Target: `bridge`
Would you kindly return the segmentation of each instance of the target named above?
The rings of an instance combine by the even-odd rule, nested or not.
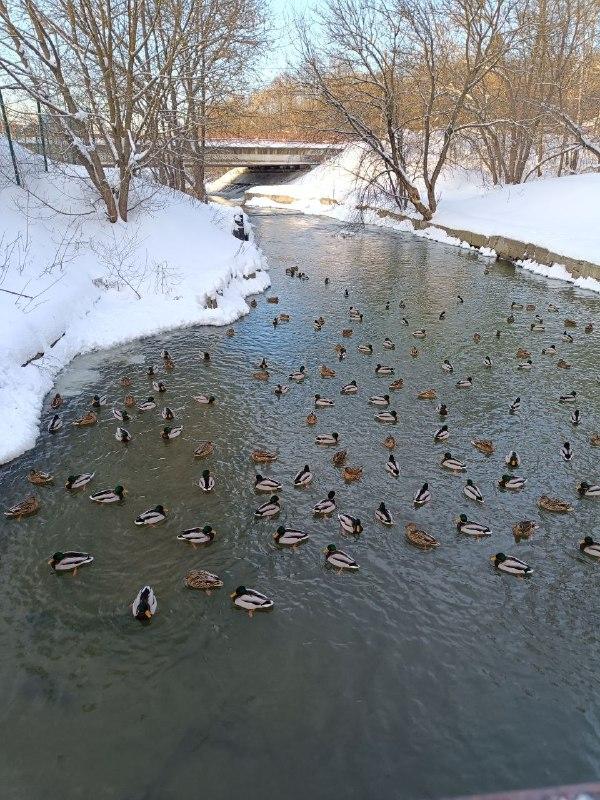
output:
[[[254,142],[241,140],[213,140],[206,143],[205,165],[209,167],[256,167],[272,169],[300,169],[315,166],[343,149],[343,144],[263,141]]]

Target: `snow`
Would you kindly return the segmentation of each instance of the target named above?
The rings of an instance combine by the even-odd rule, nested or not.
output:
[[[244,297],[264,290],[269,284],[267,266],[250,232],[250,241],[242,242],[231,235],[233,215],[242,211],[238,208],[202,204],[190,197],[138,178],[131,204],[139,203],[127,223],[110,224],[80,168],[51,165],[48,175],[43,170],[43,160],[17,146],[17,156],[24,188],[15,186],[6,140],[0,137],[0,289],[31,296],[33,300],[0,291],[0,340],[3,344],[0,362],[0,418],[11,421],[0,445],[0,464],[34,446],[41,425],[49,421],[41,418],[43,398],[52,389],[56,375],[76,355],[169,329],[194,324],[225,325],[250,311]],[[208,297],[217,299],[218,308],[205,308]],[[26,366],[20,366],[41,351],[45,355]]]

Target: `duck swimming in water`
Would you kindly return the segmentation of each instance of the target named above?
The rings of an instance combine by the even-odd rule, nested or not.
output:
[[[107,400],[106,396],[100,396],[96,394],[93,397],[91,404],[93,408],[99,408],[107,404]]]
[[[442,403],[437,406],[436,410],[439,415],[443,417],[447,416],[449,412],[448,409],[447,405],[444,403]]]
[[[218,589],[223,587],[223,581],[217,575],[205,570],[191,570],[186,576],[184,582],[187,588],[197,590],[204,591],[208,597],[214,589]]]
[[[405,536],[408,542],[417,547],[423,550],[429,550],[439,546],[439,542],[431,535],[418,527],[415,523],[409,523],[405,525]]]
[[[538,508],[555,513],[568,513],[573,511],[573,507],[567,502],[556,498],[553,498],[547,495],[542,495],[538,500]]]
[[[161,414],[162,418],[166,421],[172,421],[175,417],[175,415],[171,408],[166,406],[162,409]]]
[[[532,568],[524,562],[514,556],[506,555],[503,553],[499,553],[491,557],[492,564],[499,570],[518,577],[525,577],[530,576],[533,572]]]
[[[85,427],[95,425],[98,420],[97,414],[92,411],[85,413],[80,419],[73,421],[72,425],[78,427]]]
[[[580,411],[576,408],[571,415],[571,422],[574,426],[578,426],[579,425],[581,421],[580,416]]]
[[[563,404],[572,403],[576,402],[577,392],[573,391],[566,395],[561,395],[559,398],[559,402]]]
[[[355,560],[343,551],[337,549],[337,547],[333,544],[329,544],[324,552],[326,564],[336,569],[340,572],[345,571],[356,571],[360,568]]]
[[[392,526],[394,523],[393,518],[390,512],[386,507],[384,502],[381,502],[377,509],[375,511],[375,517],[378,521],[387,526]]]
[[[357,346],[357,351],[363,354],[367,354],[371,355],[373,352],[373,346],[370,344],[362,344]]]
[[[49,424],[47,429],[49,433],[53,434],[62,428],[63,424],[61,419],[59,415],[55,414],[52,418]]]
[[[484,499],[482,494],[479,488],[475,485],[471,479],[468,479],[463,490],[463,492],[467,498],[483,505]]]
[[[439,442],[445,441],[449,438],[450,434],[449,430],[447,425],[443,425],[435,432],[434,437],[434,441]]]
[[[125,443],[129,443],[132,438],[132,434],[128,430],[123,427],[117,427],[115,435],[115,439],[120,442]]]
[[[586,555],[596,559],[600,558],[600,543],[594,541],[594,540],[590,535],[586,535],[583,540],[579,542],[579,550]]]
[[[255,483],[254,490],[260,492],[267,492],[272,494],[273,492],[278,491],[282,488],[282,484],[278,481],[274,479],[270,478],[266,478],[259,474],[257,474],[255,478]]]
[[[38,485],[40,486],[47,485],[53,482],[54,478],[51,474],[47,472],[34,469],[30,469],[27,474],[27,480],[34,485]]]
[[[358,388],[356,380],[352,380],[352,381],[341,388],[340,394],[345,395],[352,395],[358,393]]]
[[[91,473],[84,473],[76,475],[70,475],[65,484],[65,489],[69,491],[76,491],[81,489],[88,485],[95,476],[95,472]]]
[[[180,436],[183,430],[183,426],[169,427],[171,426],[165,426],[162,431],[160,435],[163,440],[168,441],[176,438]]]
[[[247,611],[250,619],[255,612],[262,612],[271,610],[274,606],[273,601],[264,594],[254,589],[248,589],[244,586],[238,586],[230,595],[235,607]]]
[[[513,450],[509,452],[505,458],[505,462],[508,467],[512,469],[516,468],[520,466],[521,460],[517,452]]]
[[[4,511],[3,513],[5,517],[19,520],[23,518],[31,516],[37,513],[41,506],[40,502],[34,495],[30,495],[23,500],[13,505]]]
[[[461,514],[458,519],[456,527],[458,532],[467,535],[477,537],[490,536],[492,532],[491,532],[490,528],[482,524],[468,520],[467,516],[465,514]]]
[[[400,468],[394,456],[390,452],[390,455],[385,467],[388,472],[394,477],[398,477],[400,473]]]
[[[257,508],[254,513],[254,516],[258,518],[268,518],[279,515],[281,508],[278,495],[272,495],[270,499]]]
[[[295,548],[299,545],[309,540],[309,535],[304,531],[292,528],[287,528],[284,526],[279,526],[273,536],[274,539],[277,545]]]
[[[138,526],[153,526],[162,523],[166,518],[166,510],[162,505],[158,505],[142,513],[134,520],[134,524]]]
[[[484,358],[484,367],[487,368],[491,368],[493,367],[493,363],[489,355]]]
[[[313,514],[322,516],[331,514],[336,509],[335,496],[335,491],[332,490],[328,492],[327,498],[324,499],[315,504],[313,508]]]
[[[375,370],[375,374],[380,375],[390,375],[394,373],[394,367],[378,364],[377,363]]]
[[[194,548],[200,545],[209,545],[214,541],[215,533],[211,525],[205,525],[202,527],[196,527],[185,530],[177,536],[177,540],[190,543]]]
[[[451,455],[452,454],[448,452],[444,454],[444,455],[440,463],[442,467],[450,471],[455,472],[466,471],[466,464],[455,458]]]
[[[306,378],[307,374],[303,365],[297,371],[291,372],[288,379],[293,380],[299,383],[303,381]]]
[[[199,487],[205,492],[210,492],[214,489],[215,485],[215,479],[211,474],[209,470],[204,470],[201,477],[198,482]]]
[[[567,440],[561,449],[561,455],[563,459],[568,462],[572,460],[574,455],[573,451],[569,442]]]
[[[351,515],[345,514],[338,514],[338,519],[342,530],[347,533],[355,535],[359,535],[364,530],[360,519],[352,517]]]
[[[113,407],[112,412],[114,418],[122,422],[126,422],[130,420],[130,416],[127,411],[120,409],[116,407]]]
[[[293,482],[295,487],[305,487],[311,483],[313,479],[313,475],[307,463],[296,475]]]
[[[111,504],[123,502],[126,492],[123,486],[119,484],[120,485],[115,486],[113,490],[102,490],[94,493],[89,496],[89,499],[93,502],[100,504]]]
[[[517,397],[513,403],[511,405],[509,409],[509,413],[514,415],[518,413],[520,409],[521,403],[521,398]]]
[[[591,498],[595,499],[600,498],[600,485],[591,485],[586,481],[582,481],[577,488],[577,492],[580,497],[584,497]]]
[[[141,403],[137,406],[137,410],[143,413],[152,410],[156,408],[156,404],[153,397],[148,397],[147,400]]]
[[[157,600],[154,591],[151,586],[147,585],[141,588],[133,602],[131,607],[133,617],[138,620],[144,622],[149,622],[157,612],[158,606]]]
[[[454,369],[448,358],[444,359],[441,366],[442,370],[443,371],[451,375],[454,371]]]
[[[458,388],[469,388],[471,387],[473,382],[471,376],[468,376],[467,378],[459,380],[456,384],[457,389]]]
[[[315,439],[315,444],[322,446],[332,446],[338,444],[339,437],[338,433],[335,432],[330,434],[324,434],[318,435]]]
[[[389,394],[383,395],[374,395],[370,397],[368,401],[370,405],[383,406],[388,406],[390,402]]]
[[[75,576],[79,567],[86,565],[92,562],[94,558],[91,554],[77,551],[57,551],[47,563],[50,565],[55,572],[60,572],[71,571]]]
[[[487,439],[480,439],[478,440],[472,440],[471,443],[477,450],[487,455],[493,454],[495,449],[492,441]]]
[[[422,485],[422,486],[415,494],[413,498],[413,503],[418,506],[423,505],[431,501],[432,496],[427,482]]]
[[[315,407],[321,408],[330,407],[334,407],[334,401],[328,398],[321,397],[321,394],[315,394],[314,401]]]
[[[503,474],[497,485],[502,489],[510,491],[521,491],[524,487],[526,483],[526,479],[519,476],[512,476],[507,474]]]
[[[379,412],[374,415],[374,419],[379,422],[384,423],[389,423],[393,424],[397,423],[397,412],[394,410],[390,411],[385,411]]]

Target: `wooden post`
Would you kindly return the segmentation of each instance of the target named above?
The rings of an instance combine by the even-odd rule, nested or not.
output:
[[[20,178],[14,149],[9,125],[1,89],[0,91],[0,109],[2,113],[3,122],[8,142],[16,180],[17,186],[21,186]]]

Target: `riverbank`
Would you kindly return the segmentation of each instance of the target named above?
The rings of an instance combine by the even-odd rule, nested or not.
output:
[[[0,139],[0,334],[4,353],[0,365],[0,416],[12,424],[0,443],[0,464],[34,446],[41,425],[48,423],[48,409],[42,414],[43,398],[52,388],[57,373],[76,355],[178,327],[196,324],[227,325],[250,310],[244,298],[269,286],[265,260],[256,244],[247,217],[248,242],[233,237],[234,217],[242,209],[200,203],[193,198],[140,179],[132,198],[134,207],[128,223],[109,224],[88,182],[79,169],[51,164],[47,174],[40,158],[18,147],[17,154],[23,185],[18,188],[10,178],[10,162],[5,140]]]

